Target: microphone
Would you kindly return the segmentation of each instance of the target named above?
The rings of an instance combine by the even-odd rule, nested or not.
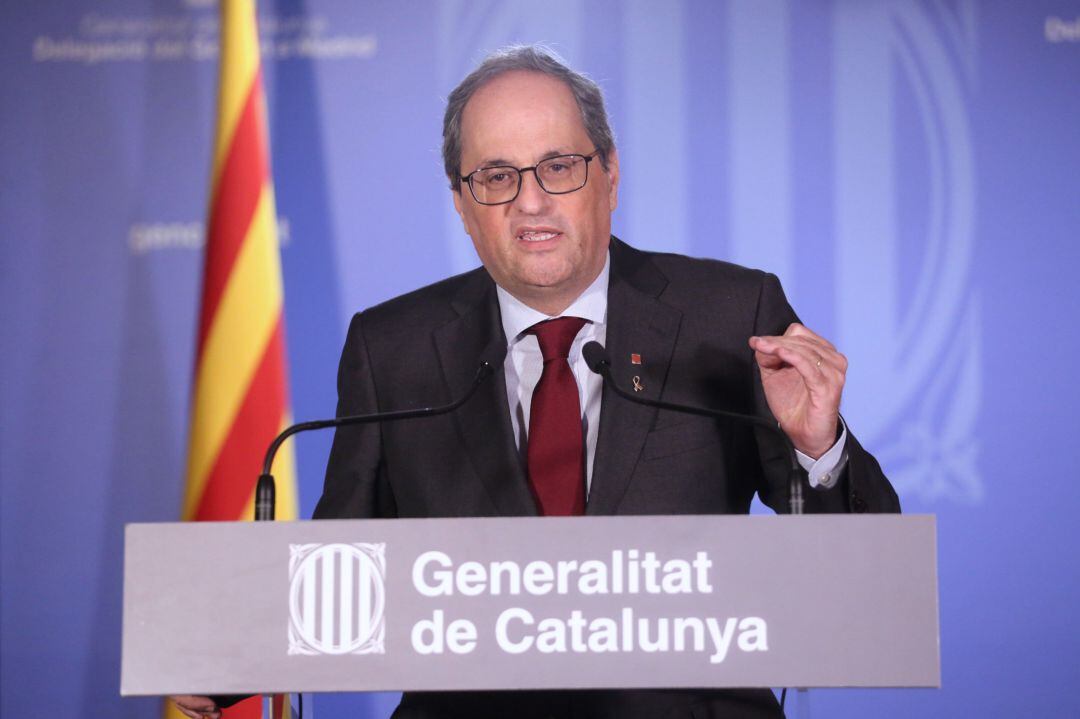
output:
[[[274,519],[276,497],[276,486],[271,470],[275,454],[286,439],[297,433],[327,428],[437,416],[452,412],[468,402],[485,380],[492,376],[503,363],[507,349],[505,342],[500,339],[491,343],[481,354],[481,360],[471,386],[461,397],[443,406],[381,412],[296,423],[283,430],[270,444],[265,455],[262,473],[257,481],[255,501],[255,521],[266,521]]]
[[[775,422],[760,417],[728,411],[684,405],[641,397],[626,391],[615,381],[611,374],[611,363],[606,350],[599,342],[591,341],[583,347],[582,354],[590,370],[602,376],[617,395],[629,401],[648,406],[683,413],[716,418],[722,418],[762,427],[780,438],[787,449],[790,461],[789,480],[789,514],[802,514],[804,502],[801,478],[801,466],[798,461],[794,446],[789,438]]]

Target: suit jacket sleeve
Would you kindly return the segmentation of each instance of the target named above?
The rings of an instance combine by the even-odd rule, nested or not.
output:
[[[805,509],[806,513],[887,512],[900,512],[899,499],[875,458],[862,448],[849,427],[845,449],[848,456],[848,463],[839,481],[830,489],[811,488],[803,470]],[[780,513],[787,512],[788,478],[789,461],[786,446],[775,436],[760,428],[756,433],[763,470],[759,491],[762,501]],[[791,323],[800,321],[787,301],[778,279],[774,275],[764,274],[755,322],[755,335],[781,335]],[[758,369],[754,363],[755,411],[760,415],[772,418],[764,394]]]
[[[313,519],[395,517],[397,513],[394,498],[387,479],[382,458],[380,425],[376,423],[337,428],[327,466],[323,493],[313,514]],[[340,362],[338,376],[338,417],[377,412],[378,400],[363,329],[362,314],[357,314],[352,319]]]

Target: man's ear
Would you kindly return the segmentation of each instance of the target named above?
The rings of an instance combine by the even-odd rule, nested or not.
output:
[[[472,235],[469,223],[463,210],[462,186],[456,190],[452,190],[452,197],[455,210],[462,222],[464,230],[468,235]]]
[[[609,184],[609,208],[612,212],[616,209],[618,202],[619,172],[619,163],[617,150],[613,147],[608,155],[607,162],[607,169],[605,173],[607,175]]]

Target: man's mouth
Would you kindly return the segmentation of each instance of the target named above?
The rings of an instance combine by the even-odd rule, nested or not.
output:
[[[560,233],[551,231],[523,231],[518,234],[517,238],[525,242],[541,242],[549,240],[559,236]]]

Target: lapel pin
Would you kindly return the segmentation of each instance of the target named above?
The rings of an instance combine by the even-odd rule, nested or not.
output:
[[[642,360],[641,355],[637,353],[631,353],[630,357],[631,361],[631,364],[636,365],[642,365]]]
[[[644,389],[644,387],[640,380],[640,376],[635,376],[632,378],[633,388],[635,392],[642,392]]]

